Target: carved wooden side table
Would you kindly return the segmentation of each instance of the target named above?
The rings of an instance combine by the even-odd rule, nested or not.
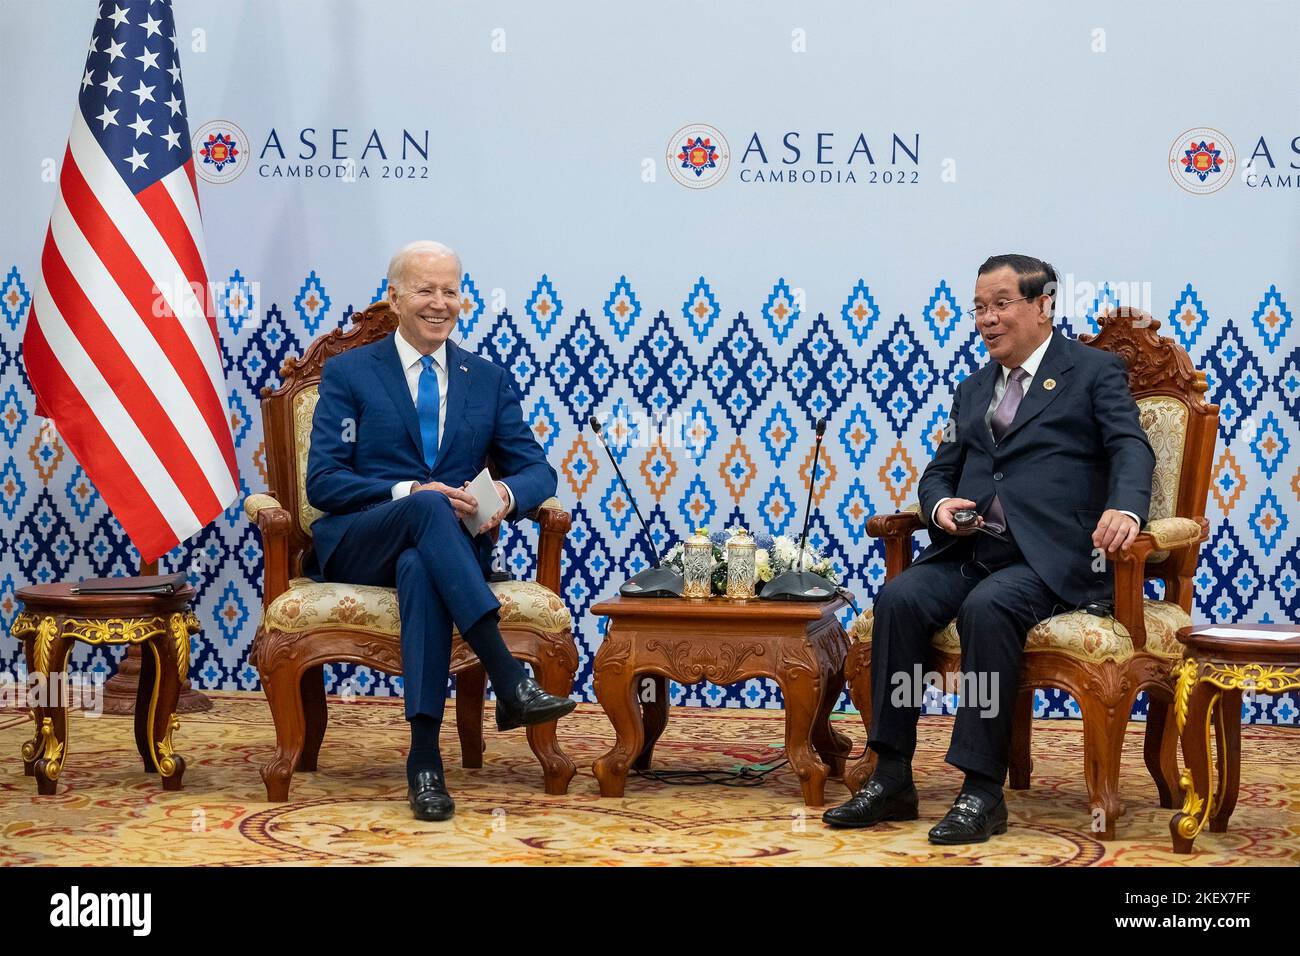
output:
[[[805,805],[822,806],[827,775],[841,776],[851,740],[832,728],[829,717],[844,687],[843,666],[850,642],[836,615],[847,603],[839,598],[825,603],[625,598],[620,596],[592,607],[593,614],[610,617],[609,629],[594,662],[594,690],[617,734],[613,748],[592,765],[603,797],[622,797],[629,768],[649,769],[655,744],[668,720],[667,678],[689,685],[706,680],[726,685],[756,677],[775,678],[785,696],[785,752],[801,783]]]
[[[1237,799],[1240,776],[1240,717],[1243,692],[1273,694],[1300,689],[1300,627],[1282,625],[1205,626],[1181,629],[1177,636],[1185,647],[1175,692],[1175,715],[1181,738],[1184,767],[1179,780],[1184,796],[1183,806],[1169,821],[1174,853],[1190,853],[1197,835],[1208,825],[1210,832],[1225,832]],[[1215,636],[1204,631],[1268,631],[1290,634],[1286,640]],[[1211,733],[1217,739],[1216,782],[1211,786]]]
[[[16,592],[23,607],[10,632],[24,644],[29,675],[42,674],[48,689],[62,684],[62,678],[52,681],[52,675],[63,675],[74,641],[95,645],[145,645],[135,713],[135,741],[146,772],[158,772],[165,790],[180,790],[186,761],[173,750],[172,736],[179,723],[175,714],[181,683],[188,676],[190,636],[201,629],[189,605],[195,594],[188,585],[169,595],[139,594],[76,594],[69,582],[28,586]],[[59,697],[34,706],[35,730],[33,739],[22,744],[24,773],[37,779],[38,794],[53,795],[68,752],[68,725],[64,698]]]

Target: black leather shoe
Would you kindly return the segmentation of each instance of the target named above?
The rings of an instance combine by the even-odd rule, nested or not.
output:
[[[566,697],[559,697],[546,693],[533,678],[525,678],[514,689],[513,704],[499,695],[495,711],[497,728],[501,731],[553,721],[571,712],[576,706],[576,702]]]
[[[945,817],[929,831],[929,843],[941,845],[956,845],[986,842],[993,835],[1005,833],[1007,829],[1008,814],[1004,797],[994,805],[981,796],[971,793],[961,793]]]
[[[881,821],[904,821],[918,819],[918,797],[914,784],[909,784],[903,789],[890,792],[879,782],[873,779],[865,785],[847,802],[824,812],[822,819],[829,826],[839,828],[858,828],[869,827]]]
[[[416,773],[413,786],[408,788],[408,800],[416,820],[428,821],[443,821],[451,818],[454,813],[454,802],[446,789],[442,776],[434,770],[423,770]]]

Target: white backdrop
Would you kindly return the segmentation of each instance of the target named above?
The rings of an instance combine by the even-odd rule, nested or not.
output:
[[[653,4],[176,0],[175,9],[191,135],[205,127],[237,136],[242,157],[201,189],[211,277],[253,292],[251,305],[223,307],[220,322],[243,480],[249,492],[265,488],[256,395],[283,359],[375,297],[391,251],[413,238],[438,238],[459,248],[467,271],[464,343],[517,369],[526,411],[540,427],[578,525],[566,561],[584,664],[577,691],[590,696],[590,658],[601,632],[585,609],[645,559],[602,456],[578,428],[585,412],[696,411],[717,434],[702,456],[682,447],[627,449],[624,465],[667,541],[701,517],[781,530],[799,493],[814,407],[831,412],[830,478],[816,533],[861,597],[873,594],[884,570],[878,549],[861,533],[866,514],[907,504],[956,380],[985,360],[966,317],[977,265],[989,254],[1016,250],[1050,259],[1065,277],[1064,325],[1087,332],[1098,308],[1117,298],[1152,311],[1208,371],[1225,415],[1195,616],[1201,620],[1294,620],[1299,601],[1300,355],[1291,316],[1299,291],[1300,114],[1300,6],[1294,3],[762,3],[665,1]],[[2,0],[3,127],[15,133],[0,154],[5,226],[0,232],[0,369],[1,613],[12,620],[14,588],[27,581],[133,568],[134,555],[69,456],[41,451],[33,400],[16,358],[71,116],[96,6],[87,0],[39,4]],[[202,586],[205,633],[196,648],[194,682],[205,687],[255,687],[246,659],[259,605],[260,550],[256,537],[233,511],[172,559]],[[693,123],[723,134],[730,164],[681,185],[668,167],[670,138]],[[1177,169],[1181,133],[1205,127],[1227,165],[1201,185]],[[734,689],[674,688],[677,701],[772,707],[774,688],[758,680]],[[364,692],[395,693],[401,681],[336,669]],[[1261,702],[1250,719],[1294,722],[1295,701]],[[518,528],[505,549],[523,571],[529,532]],[[1068,700],[1046,695],[1039,714],[1076,713]],[[619,279],[632,314],[629,325],[616,323]],[[79,664],[106,670],[113,662],[81,649]],[[654,327],[671,329],[678,343],[658,352]],[[0,665],[18,662],[15,642],[4,643]]]

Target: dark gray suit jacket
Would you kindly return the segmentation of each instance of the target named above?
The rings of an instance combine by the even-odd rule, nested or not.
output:
[[[1110,562],[1097,572],[1091,536],[1104,509],[1132,511],[1143,524],[1147,520],[1155,458],[1139,419],[1122,360],[1115,355],[1067,338],[1055,330],[1040,366],[1003,441],[996,444],[984,420],[1001,367],[993,361],[963,381],[955,391],[949,431],[920,480],[919,493],[922,516],[927,521],[940,497],[960,497],[976,501],[983,515],[996,493],[1007,517],[1008,528],[1029,565],[1066,605],[1075,606],[1113,596]],[[931,526],[931,543],[916,560],[925,562],[942,554],[960,539]]]

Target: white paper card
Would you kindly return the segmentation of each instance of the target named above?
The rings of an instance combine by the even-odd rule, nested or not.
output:
[[[1282,641],[1293,640],[1300,636],[1294,632],[1230,628],[1210,628],[1194,632],[1199,636],[1233,639],[1244,639]]]
[[[478,508],[477,514],[462,516],[461,520],[471,535],[476,535],[479,529],[504,507],[504,502],[497,490],[488,470],[484,468],[465,489],[477,500]]]

